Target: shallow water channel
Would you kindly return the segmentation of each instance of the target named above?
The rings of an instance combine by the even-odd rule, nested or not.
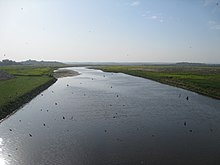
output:
[[[80,73],[80,75],[73,77],[60,78],[58,81],[0,124],[0,165],[58,165],[62,164],[69,165],[94,165],[116,164],[120,165],[137,164],[157,165],[166,164],[172,165],[187,164],[209,165],[220,164],[220,101],[181,89],[162,84],[149,80],[119,73],[107,73],[97,70],[82,68],[70,68]]]

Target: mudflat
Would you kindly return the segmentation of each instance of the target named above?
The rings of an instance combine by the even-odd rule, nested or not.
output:
[[[79,73],[75,71],[67,69],[59,69],[61,70],[56,70],[53,74],[54,77],[57,78],[68,77],[75,76],[79,75]]]

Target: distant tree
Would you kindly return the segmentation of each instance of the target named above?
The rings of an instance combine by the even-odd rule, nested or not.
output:
[[[8,59],[4,59],[4,61],[3,59],[1,63],[0,61],[0,65],[14,65],[19,64],[15,61],[13,61]]]

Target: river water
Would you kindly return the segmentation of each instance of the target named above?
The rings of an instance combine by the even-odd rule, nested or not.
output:
[[[157,165],[166,164],[173,165],[188,164],[208,165],[220,164],[220,101],[197,94],[192,92],[162,84],[149,80],[118,73],[107,73],[97,70],[82,68],[70,68],[80,73],[80,76],[61,78],[58,81],[0,124],[0,165],[58,165],[62,164],[67,165],[95,165],[116,164],[120,165],[137,164]]]

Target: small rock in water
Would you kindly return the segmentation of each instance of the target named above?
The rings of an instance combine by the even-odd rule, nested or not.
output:
[[[104,131],[107,132],[107,130]]]
[[[69,86],[69,84],[66,85]]]
[[[57,103],[54,104],[57,105]]]
[[[186,126],[186,122],[184,122],[184,126]]]
[[[29,136],[32,137],[32,134],[29,133]]]
[[[12,129],[8,129],[11,131],[12,131]]]
[[[189,130],[189,132],[192,132],[192,130]]]
[[[186,100],[189,100],[189,97],[187,95]]]
[[[63,118],[64,119],[65,119],[64,115]]]
[[[46,126],[44,122],[43,126]]]

